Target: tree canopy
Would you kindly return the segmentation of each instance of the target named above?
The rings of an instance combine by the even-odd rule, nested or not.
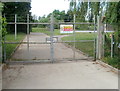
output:
[[[3,16],[5,16],[8,23],[9,22],[14,22],[15,20],[15,14],[17,14],[17,21],[20,22],[26,22],[27,20],[27,15],[28,13],[31,17],[30,9],[31,11],[31,3],[25,2],[11,2],[7,3],[4,3],[4,6],[2,14],[3,12]],[[28,25],[18,25],[18,32],[26,32],[27,28],[26,30],[27,26]],[[14,30],[14,25],[8,25],[7,28],[8,32],[13,32]],[[12,30],[9,30],[10,29]]]

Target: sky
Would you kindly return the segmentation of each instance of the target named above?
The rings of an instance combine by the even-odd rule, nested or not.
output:
[[[40,16],[47,15],[52,12],[52,11],[56,9],[62,11],[63,10],[67,11],[69,8],[69,4],[68,0],[32,0],[31,4],[32,8],[31,10],[32,14],[33,15]]]

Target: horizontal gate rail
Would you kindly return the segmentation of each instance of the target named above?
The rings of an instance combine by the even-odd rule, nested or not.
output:
[[[6,23],[9,24],[18,24],[25,25],[29,24],[34,25],[40,25],[38,24],[43,25],[50,25],[50,23],[30,23],[18,22],[17,23],[11,22]]]
[[[50,23],[41,23],[43,22],[40,23],[36,22],[38,23],[34,23],[30,22],[32,23],[19,22],[15,23],[16,22],[9,22],[6,24],[25,24],[23,25],[29,24],[34,25],[32,24],[37,25],[50,25]],[[79,23],[67,22],[62,22],[60,23],[53,23],[56,24],[95,24],[93,23],[85,23],[77,22]]]
[[[93,24],[95,23],[91,23],[79,22],[74,22],[76,23],[70,22],[62,22],[58,23],[54,23],[57,24]]]
[[[81,40],[79,41],[62,41],[54,42],[53,40],[53,43],[67,43],[71,42],[72,43],[77,42],[75,43],[82,42],[94,42],[94,40]],[[6,44],[28,44],[28,42],[3,42]],[[51,42],[29,42],[29,44],[51,44]]]

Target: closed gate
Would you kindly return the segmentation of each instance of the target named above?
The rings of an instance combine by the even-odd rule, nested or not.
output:
[[[95,59],[95,38],[96,40],[95,33],[95,22],[93,23],[85,23],[75,22],[75,14],[73,22],[54,22],[54,19],[53,14],[50,18],[50,22],[46,23],[40,22],[42,23],[35,22],[31,22],[30,19],[29,15],[26,15],[26,20],[28,21],[20,22],[17,20],[19,19],[18,15],[15,15],[14,18],[14,22],[8,22],[8,25],[14,25],[15,31],[15,41],[17,38],[17,26],[22,25],[26,25],[27,27],[27,34],[24,39],[20,42],[12,41],[7,42],[5,37],[4,44],[4,54],[5,62],[12,63],[27,63],[46,62],[52,62],[71,61],[79,61],[84,60]],[[84,39],[78,37],[85,34],[83,33],[84,34],[79,33],[82,32],[77,30],[74,28],[78,25],[82,25],[85,24],[89,24],[93,25],[94,29],[92,37],[94,38],[90,39]],[[6,51],[6,46],[13,44],[19,44],[19,45],[12,55],[11,54],[9,60],[7,60],[6,56],[8,55]],[[87,45],[92,46],[93,49],[89,49],[85,48],[87,51],[92,50],[92,57],[90,57],[80,50],[80,45],[84,45],[83,46]],[[40,30],[38,27],[37,32],[35,29],[35,32],[31,32],[29,28],[30,28],[30,25],[37,26],[46,26],[46,30],[41,28]],[[60,29],[54,29],[55,24],[56,25],[60,27]],[[69,30],[65,30],[65,28],[67,29]],[[86,34],[85,36],[87,36]]]

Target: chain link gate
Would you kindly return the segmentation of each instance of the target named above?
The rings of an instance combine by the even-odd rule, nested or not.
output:
[[[95,35],[95,29],[96,25],[94,21],[94,23],[85,23],[75,22],[75,14],[74,17],[74,21],[72,22],[54,22],[54,16],[52,15],[49,23],[40,23],[36,22],[34,23],[30,22],[30,18],[28,14],[27,17],[27,21],[25,22],[17,22],[17,15],[15,15],[15,21],[13,22],[8,22],[8,24],[16,25],[15,26],[15,40],[17,37],[17,25],[27,25],[27,35],[25,39],[25,41],[19,42],[10,42],[4,41],[5,45],[8,44],[22,44],[19,46],[24,45],[27,45],[27,50],[24,48],[26,55],[25,54],[23,55],[27,57],[24,59],[20,59],[22,58],[20,56],[22,53],[20,55],[16,55],[16,52],[17,50],[15,52],[11,57],[13,57],[13,55],[19,56],[18,59],[14,58],[11,60],[7,60],[4,62],[11,63],[30,63],[47,62],[52,62],[68,61],[83,60],[87,60],[90,58],[88,57],[82,53],[81,52],[81,51],[76,48],[76,44],[78,43],[79,44],[83,42],[85,43],[89,42],[93,42],[93,48],[94,48],[93,52],[94,58],[91,59],[94,59],[95,57],[95,41],[96,37],[94,36],[94,40],[76,40],[76,35],[78,31],[75,30],[75,25],[86,24],[93,24],[94,26],[94,33]],[[30,35],[37,36],[31,33],[31,35],[29,29],[30,25],[46,25],[50,26],[49,36],[44,36],[44,41],[38,39],[38,41],[31,40],[33,37]],[[54,35],[55,32],[54,27],[55,23],[57,25],[65,24],[66,25],[73,25],[74,27],[73,32],[72,34],[62,35]],[[38,51],[39,51],[37,55],[38,55],[39,58],[37,59],[35,55],[35,58],[31,58],[30,57],[34,54],[35,51],[30,49],[33,47],[35,48],[35,47],[39,45],[37,52]],[[62,40],[62,38],[66,37],[70,37],[68,36],[72,36],[72,39],[70,40]],[[44,52],[44,51],[45,50],[41,51],[46,45],[47,52],[45,54]],[[4,55],[6,59],[6,52],[4,52],[5,53]],[[38,38],[41,36],[43,36],[43,34],[40,34],[40,36]],[[71,43],[73,46],[68,45]],[[20,46],[18,49],[19,50],[20,50]],[[43,52],[43,53],[40,53],[40,51]],[[45,56],[48,55],[49,55],[49,57]],[[28,60],[27,58],[30,58]],[[33,53],[31,53],[32,51]]]

